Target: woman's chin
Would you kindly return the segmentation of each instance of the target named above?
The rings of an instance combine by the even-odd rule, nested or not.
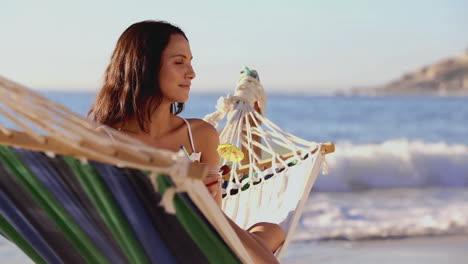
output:
[[[186,103],[189,99],[189,94],[184,94],[180,93],[180,94],[172,96],[165,96],[165,99],[170,102],[173,103]]]
[[[189,99],[189,95],[185,96],[187,97],[180,98],[178,102],[182,103],[186,103]]]
[[[189,100],[189,96],[188,95],[184,97],[183,96],[179,96],[176,101],[178,103],[185,103]]]
[[[184,90],[180,92],[180,93],[175,96],[176,98],[176,102],[185,103],[189,100],[190,94],[189,95],[189,90],[184,89]]]

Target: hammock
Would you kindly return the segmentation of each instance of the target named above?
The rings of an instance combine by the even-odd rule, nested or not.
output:
[[[240,161],[232,162],[225,160],[223,164],[231,167],[230,173],[225,176],[222,207],[223,211],[241,227],[248,228],[258,222],[278,223],[286,233],[286,239],[283,245],[276,253],[276,257],[280,260],[291,241],[293,233],[296,227],[310,192],[318,174],[325,154],[334,152],[334,143],[321,144],[304,140],[284,131],[264,116],[266,103],[266,97],[257,72],[245,67],[240,75],[235,93],[219,99],[214,113],[205,116],[204,120],[219,128],[221,123],[226,124],[220,129],[220,143],[229,143],[239,148],[244,148],[247,155],[244,159],[245,166]],[[254,103],[258,104],[259,112],[254,110]],[[327,167],[325,162],[324,170],[326,174]]]
[[[247,251],[200,180],[207,174],[205,168],[189,161],[183,152],[175,153],[150,147],[113,129],[94,123],[75,114],[62,105],[54,103],[20,85],[0,77],[0,146],[0,194],[0,233],[16,245],[36,263],[209,263],[253,263]],[[276,256],[280,258],[290,241],[292,232],[300,215],[293,210],[301,211],[325,154],[332,151],[333,145],[310,143],[288,134],[253,110],[250,103],[240,93],[223,99],[225,108],[211,116],[213,120],[222,120],[227,113],[227,127],[221,131],[221,142],[232,142],[249,150],[248,165],[231,163],[233,169],[226,180],[223,208],[241,226],[246,227],[257,220],[280,223],[287,232],[286,242]],[[261,86],[250,70],[248,76],[242,75],[239,83],[255,80],[247,83]],[[278,211],[269,211],[258,204],[275,203]],[[291,186],[297,186],[301,199],[288,194]],[[262,143],[252,140],[252,134],[262,137]],[[261,157],[255,153],[257,147],[266,153]],[[294,150],[286,155],[277,154],[280,146],[283,152]],[[262,115],[267,100],[263,100],[260,104]],[[263,160],[269,152],[271,160]],[[250,85],[239,86],[238,91]],[[273,190],[269,195],[263,189]],[[254,97],[257,102],[261,93]],[[251,205],[245,206],[247,199]]]
[[[105,127],[98,131],[100,125],[80,117],[61,105],[54,103],[22,86],[0,77],[0,211],[0,233],[16,245],[36,263],[252,263],[251,258],[200,179],[206,175],[205,168],[188,160],[183,153],[175,153],[146,146],[142,143],[115,130]]]

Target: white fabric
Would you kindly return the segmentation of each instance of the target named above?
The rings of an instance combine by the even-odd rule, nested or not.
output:
[[[223,207],[225,212],[229,215],[233,217],[232,220],[242,227],[247,228],[258,222],[272,222],[280,224],[287,221],[289,214],[295,210],[297,201],[300,199],[305,187],[304,181],[308,180],[313,162],[302,162],[295,166],[288,168],[281,172],[276,174],[262,184],[254,185],[244,191],[240,191],[242,195],[227,195],[223,200]],[[249,205],[242,213],[236,212],[238,207],[244,205]],[[270,168],[263,172],[263,176],[272,173],[272,169]],[[268,192],[258,192],[262,188],[267,188]]]
[[[241,227],[246,229],[259,222],[267,222],[279,224],[286,233],[286,239],[281,249],[275,253],[278,258],[282,257],[291,240],[310,192],[319,172],[320,166],[323,156],[315,153],[296,165],[287,168],[283,171],[279,173],[275,173],[272,177],[256,185],[251,185],[247,190],[243,191],[240,189],[238,194],[234,195],[227,194],[223,200],[222,207],[223,211],[235,222]],[[272,173],[274,169],[270,168],[261,173],[265,176]],[[250,179],[246,179],[239,185],[242,186]]]

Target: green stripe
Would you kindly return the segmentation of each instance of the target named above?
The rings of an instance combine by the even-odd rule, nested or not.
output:
[[[109,263],[108,261],[101,253],[87,236],[67,213],[66,211],[35,175],[33,175],[25,165],[13,151],[7,147],[3,146],[0,146],[0,158],[5,168],[12,174],[35,201],[57,226],[63,234],[88,263]]]
[[[176,215],[178,219],[193,240],[198,246],[211,263],[240,263],[240,262],[231,250],[219,236],[215,233],[212,230],[205,221],[205,220],[192,210],[191,206],[182,198],[180,194],[176,194],[173,201],[176,209]],[[168,188],[172,186],[166,175],[158,175],[157,179],[159,190],[162,194]]]
[[[117,241],[129,260],[133,263],[150,263],[140,243],[135,236],[120,208],[98,173],[90,164],[81,164],[81,162],[71,157],[63,157],[66,162],[76,175],[80,183],[98,210],[99,213],[113,234]]]
[[[28,257],[36,263],[47,264],[47,262],[30,246],[28,242],[24,240],[20,234],[14,229],[2,215],[0,215],[0,230],[4,235],[8,237],[8,239],[18,246]]]

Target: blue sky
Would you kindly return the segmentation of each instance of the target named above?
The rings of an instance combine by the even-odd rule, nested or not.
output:
[[[337,89],[347,89],[353,86],[382,84],[398,77],[403,73],[446,57],[463,53],[468,47],[468,1],[445,0],[433,1],[358,1],[254,1],[120,1],[23,1],[3,0],[1,5],[0,28],[0,74],[35,89],[58,90],[97,90],[117,39],[130,24],[147,19],[163,19],[178,25],[186,32],[191,44],[197,77],[193,84],[193,91],[230,91],[234,86],[241,67],[247,65],[258,70],[266,90],[279,92],[290,91],[316,93],[331,92]]]

